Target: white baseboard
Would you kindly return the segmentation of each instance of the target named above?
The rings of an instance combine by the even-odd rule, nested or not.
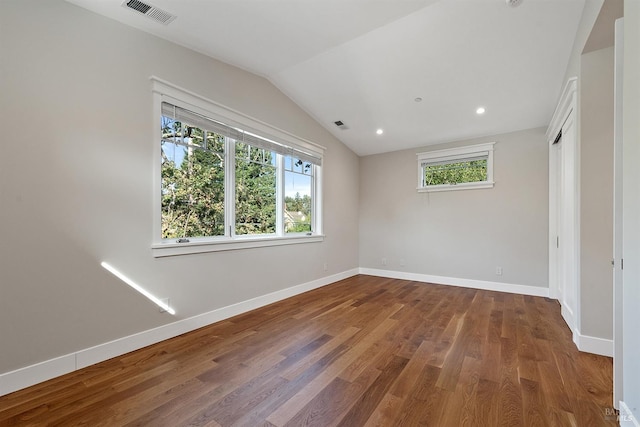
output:
[[[577,346],[580,351],[585,352],[596,354],[609,357],[613,357],[614,344],[612,339],[606,339],[584,335],[583,335],[578,332],[575,342]]]
[[[640,427],[640,421],[633,413],[625,403],[624,401],[619,401],[619,421],[620,427]]]
[[[422,282],[458,286],[462,287],[519,294],[544,297],[549,297],[549,289],[546,287],[541,287],[485,281],[470,279],[463,279],[414,273],[378,269],[364,268],[360,268],[358,273],[369,275]],[[604,339],[585,335],[581,335],[578,331],[573,331],[573,340],[580,351],[611,357],[613,357],[613,341],[609,339]],[[562,312],[565,317],[571,313]]]
[[[388,270],[365,268],[359,268],[360,274],[370,275],[422,282],[457,286],[461,287],[504,292],[544,297],[548,297],[549,293],[548,287],[542,287],[494,282],[469,279],[464,279],[422,274]]]
[[[338,281],[359,274],[359,270],[356,268],[268,294],[165,325],[62,356],[6,373],[0,374],[0,397],[13,392],[62,375],[144,347],[228,318]]]
[[[6,373],[0,374],[0,396],[16,391],[65,374],[76,370],[76,358],[74,353],[62,356]]]
[[[580,335],[576,325],[577,323],[575,317],[573,313],[566,305],[559,301],[561,308],[561,316],[567,326],[570,330],[572,334],[572,340],[579,349],[579,341]]]
[[[0,374],[0,396],[7,394],[56,377],[130,352],[257,308],[360,274],[447,285],[544,297],[548,297],[548,288],[466,279],[366,268],[356,268],[268,294],[155,328],[95,346],[6,373]],[[613,341],[584,335],[578,333],[576,343],[579,350],[611,357],[613,353]]]

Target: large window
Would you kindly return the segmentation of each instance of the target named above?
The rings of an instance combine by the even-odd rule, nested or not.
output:
[[[480,188],[490,188],[494,186],[493,175],[493,143],[476,145],[428,152],[418,153],[418,191],[422,192],[456,190]]]
[[[175,118],[171,111],[164,112],[161,117],[162,137],[161,141],[162,213],[162,239],[184,239],[203,236],[220,236],[225,234],[225,218],[224,214],[225,188],[225,140],[223,136]],[[171,106],[164,104],[168,110]]]
[[[312,191],[313,187],[313,164],[294,157],[287,157],[284,164],[285,188],[285,233],[308,232],[312,232],[312,219],[313,215],[312,206],[313,195]]]
[[[154,228],[154,255],[160,256],[312,241],[322,238],[319,190],[322,151],[320,147],[220,106],[189,94],[184,94],[163,82],[153,81],[160,112],[159,123],[159,188],[157,224]],[[184,101],[163,92],[182,95],[188,100]],[[227,113],[231,117],[224,117],[220,112]]]

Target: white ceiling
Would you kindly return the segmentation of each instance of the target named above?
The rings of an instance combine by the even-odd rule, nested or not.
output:
[[[166,26],[121,6],[124,0],[66,0],[72,3],[260,75],[268,79],[357,154],[366,155],[547,125],[555,108],[585,0],[524,0],[519,7],[509,7],[504,0],[150,0],[145,2],[176,15],[177,19]],[[349,126],[347,130],[338,129],[334,124],[337,119]],[[474,112],[479,105],[488,111],[481,117]],[[375,135],[378,128],[384,129],[383,135]]]

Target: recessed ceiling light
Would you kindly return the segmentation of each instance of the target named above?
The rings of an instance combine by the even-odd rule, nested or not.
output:
[[[485,113],[486,111],[487,110],[483,107],[478,107],[476,111],[476,114],[481,115]]]
[[[422,100],[422,98],[421,97],[417,97],[413,100],[416,102],[421,102]]]
[[[376,132],[377,135],[382,135],[384,131],[382,130],[384,129],[377,129]]]

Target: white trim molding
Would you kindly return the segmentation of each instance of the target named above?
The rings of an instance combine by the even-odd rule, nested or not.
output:
[[[430,151],[417,153],[418,169],[418,192],[433,192],[471,189],[494,188],[493,171],[493,154],[495,141],[487,143]],[[446,184],[431,185],[427,185],[425,181],[425,167],[474,160],[479,160],[486,157],[487,163],[487,180],[478,182],[466,182]]]
[[[548,288],[545,286],[535,286],[514,284],[468,279],[456,278],[423,274],[388,270],[365,268],[359,268],[360,274],[407,280],[453,286],[510,293],[544,297],[548,297]]]
[[[365,268],[359,268],[360,274],[437,284],[477,289],[544,297],[549,297],[549,289],[545,286],[536,286],[515,284],[448,277],[388,270]],[[613,357],[613,341],[609,339],[605,339],[581,334],[577,331],[572,330],[573,340],[579,351],[610,357]],[[567,314],[563,312],[563,316],[567,321]]]
[[[192,238],[190,242],[186,243],[177,243],[174,241],[169,241],[151,244],[153,254],[155,258],[182,255],[244,249],[251,248],[319,242],[324,241],[324,235],[316,234],[314,235],[270,236],[262,236],[254,238],[250,236],[247,238],[237,238],[233,240],[222,240],[216,241],[215,238],[204,239]]]
[[[63,375],[76,370],[76,354],[68,354],[59,357],[12,371],[6,373],[0,374],[0,396],[2,396],[19,390]]]
[[[254,118],[154,76],[150,76],[153,99],[153,130],[153,176],[152,201],[153,205],[151,250],[154,257],[184,255],[271,246],[319,242],[323,241],[322,204],[322,163],[325,147]],[[191,120],[205,131],[218,129],[214,131],[225,137],[224,174],[225,178],[224,209],[224,232],[219,236],[204,236],[166,239],[162,238],[162,198],[161,143],[163,137],[159,118],[170,115],[173,120]],[[232,228],[235,223],[234,149],[236,137],[248,138],[251,145],[268,150],[278,157],[276,169],[278,175],[276,187],[276,230],[269,234],[236,235]],[[312,167],[310,176],[312,202],[311,207],[311,233],[287,233],[283,225],[284,183],[282,156],[309,161]]]
[[[265,135],[295,146],[321,157],[326,149],[326,147],[295,135],[287,131],[269,124],[260,120],[221,104],[182,87],[174,84],[155,76],[149,76],[152,86],[152,92],[161,96],[166,96],[172,99],[184,100],[184,102],[197,109],[195,112],[206,115],[212,112],[215,117],[222,117],[230,121],[229,125],[239,126]],[[159,104],[154,111],[160,113]],[[154,117],[159,117],[158,113]]]
[[[0,374],[0,396],[5,395],[48,380],[165,340],[223,320],[311,290],[316,289],[359,274],[476,289],[544,297],[548,297],[548,288],[543,286],[535,286],[448,277],[388,270],[365,268],[355,268],[234,304],[118,339],[9,372]],[[578,334],[576,340],[579,350],[611,357],[613,350],[613,341]]]
[[[195,316],[105,343],[12,371],[0,375],[0,396],[8,394],[39,383],[133,351],[223,320],[270,304],[359,274],[359,270],[355,268],[251,299]]]
[[[613,339],[606,339],[584,335],[578,333],[574,340],[577,346],[580,351],[595,354],[609,357],[613,357]]]
[[[553,115],[549,126],[546,133],[547,139],[553,141],[560,131],[568,114],[568,112],[576,108],[576,102],[575,98],[577,91],[577,77],[570,77],[564,87]]]
[[[546,133],[549,149],[549,224],[548,245],[549,267],[549,295],[560,302],[562,309],[561,313],[572,332],[574,342],[578,345],[579,332],[581,322],[580,303],[580,157],[578,118],[578,79],[574,77],[568,80],[563,90],[552,119]]]

